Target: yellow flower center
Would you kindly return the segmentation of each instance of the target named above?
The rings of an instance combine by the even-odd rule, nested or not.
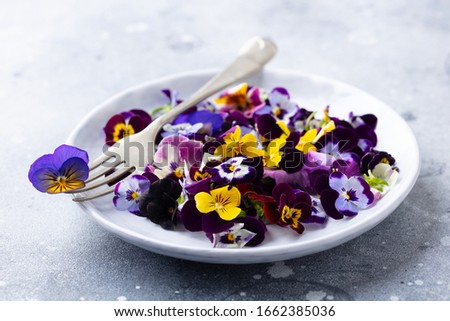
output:
[[[233,242],[237,239],[235,237],[232,233],[228,233],[227,236],[227,240],[231,242]]]
[[[388,159],[385,157],[381,159],[380,163],[390,164]]]
[[[282,113],[282,112],[281,108],[277,107],[273,110],[274,115],[277,117]]]
[[[300,218],[302,214],[302,210],[301,209],[291,208],[286,205],[282,208],[281,220],[285,223],[293,225],[297,225]]]
[[[64,176],[60,176],[56,178],[51,178],[52,184],[47,188],[47,192],[51,194],[59,193],[74,189],[81,188],[85,186],[84,182],[80,180],[75,180],[68,178]]]
[[[229,168],[230,171],[233,172],[235,171],[235,166],[233,165],[232,164]]]
[[[210,176],[207,172],[203,173],[199,172],[201,171],[196,171],[194,175],[194,181],[199,181]]]
[[[178,167],[174,172],[174,174],[176,178],[181,179],[183,177],[184,173],[184,171],[182,167]]]
[[[139,194],[135,191],[133,191],[130,196],[130,197],[132,200],[136,200],[139,196]]]
[[[134,128],[130,125],[129,125],[122,123],[118,123],[120,124],[116,124],[114,128],[113,138],[114,142],[116,142],[122,138],[135,134],[135,132]]]

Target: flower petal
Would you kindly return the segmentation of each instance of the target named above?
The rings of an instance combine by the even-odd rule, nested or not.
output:
[[[196,194],[194,198],[195,200],[197,209],[202,213],[208,213],[212,212],[216,210],[216,203],[214,197],[210,194],[205,192],[201,192],[197,194]]]

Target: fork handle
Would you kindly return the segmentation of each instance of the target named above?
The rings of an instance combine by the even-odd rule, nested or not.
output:
[[[256,37],[247,41],[240,50],[235,60],[226,68],[211,79],[190,97],[165,114],[154,120],[147,128],[151,127],[151,131],[158,132],[167,123],[171,121],[178,115],[195,105],[232,84],[241,80],[261,70],[264,65],[273,58],[277,50],[276,46],[270,39],[261,37]]]

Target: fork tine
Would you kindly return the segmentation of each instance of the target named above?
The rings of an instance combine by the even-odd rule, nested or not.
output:
[[[103,169],[99,170],[94,173],[91,172],[88,178],[85,182],[86,183],[88,183],[95,180],[104,175],[107,175],[113,173],[114,169],[113,167],[106,167]]]
[[[112,155],[108,155],[104,153],[98,157],[94,160],[89,163],[89,170],[92,170],[96,168],[114,156]]]
[[[83,196],[76,196],[74,199],[73,197],[73,201],[78,202],[82,202],[94,199],[111,193],[114,192],[115,186],[116,185],[112,186],[111,186],[106,189],[103,190],[96,193],[93,193],[89,195]]]
[[[123,167],[112,174],[108,176],[101,179],[99,179],[92,183],[85,186],[85,187],[68,191],[64,193],[68,193],[71,194],[76,193],[80,193],[91,190],[115,181],[116,180],[122,177],[126,177],[130,175],[131,173],[136,171],[137,170],[133,167],[129,168],[130,167]],[[124,175],[128,173],[128,175]]]

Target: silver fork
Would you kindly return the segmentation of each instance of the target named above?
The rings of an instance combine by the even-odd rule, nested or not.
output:
[[[140,132],[122,139],[117,142],[100,156],[89,164],[90,174],[85,187],[67,192],[68,193],[82,193],[92,191],[83,195],[75,195],[74,201],[81,202],[97,198],[113,192],[116,185],[108,186],[113,183],[125,178],[143,169],[148,163],[152,164],[155,151],[153,144],[158,133],[165,124],[173,120],[176,116],[228,86],[249,76],[261,70],[264,65],[274,56],[277,50],[276,46],[269,38],[255,37],[246,42],[233,62],[226,68],[211,79],[188,99],[184,101],[168,112],[155,119],[145,129]],[[146,163],[141,162],[144,154]],[[139,146],[138,150],[130,146]],[[99,189],[103,186],[107,188]]]

